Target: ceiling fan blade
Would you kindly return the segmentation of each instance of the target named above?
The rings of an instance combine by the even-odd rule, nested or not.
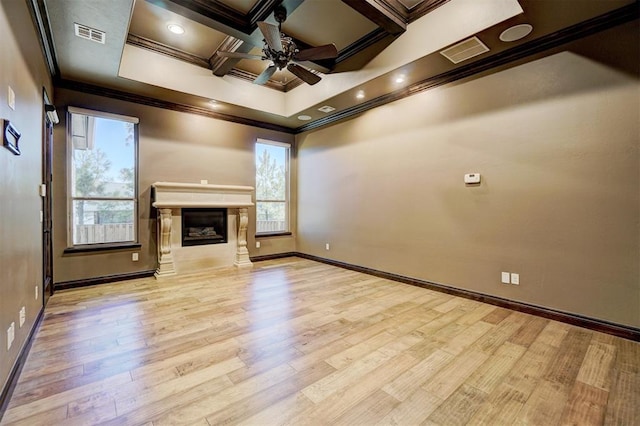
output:
[[[267,44],[271,49],[281,53],[283,50],[279,28],[277,26],[270,24],[266,22],[261,21],[257,23],[259,28],[262,33]]]
[[[303,67],[292,63],[287,66],[287,68],[289,71],[310,85],[313,85],[317,83],[321,80],[321,77],[315,74]]]
[[[259,55],[255,55],[246,53],[232,52],[221,51],[217,51],[216,54],[217,55],[221,57],[233,58],[238,59],[255,59],[259,60],[263,59],[263,57]]]
[[[262,85],[266,83],[276,71],[277,70],[277,66],[273,65],[271,65],[263,71],[253,82],[255,84]]]
[[[338,55],[337,47],[333,44],[328,44],[303,50],[294,55],[294,59],[298,61],[316,60],[336,58]]]

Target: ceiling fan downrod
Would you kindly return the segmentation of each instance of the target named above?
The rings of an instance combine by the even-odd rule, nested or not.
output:
[[[274,17],[278,24],[279,31],[282,32],[282,31],[281,27],[283,22],[286,20],[287,16],[287,11],[285,7],[281,5],[278,5],[274,10]]]

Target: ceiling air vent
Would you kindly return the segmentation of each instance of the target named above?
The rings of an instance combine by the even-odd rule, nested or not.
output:
[[[87,26],[76,23],[74,23],[75,31],[75,35],[81,38],[93,41],[98,43],[105,44],[106,34],[105,32],[95,29],[91,28]]]
[[[335,108],[328,105],[326,105],[317,109],[322,112],[327,113],[334,111],[335,111]]]
[[[452,62],[456,64],[489,51],[489,48],[476,37],[475,36],[458,43],[440,52],[444,56]]]

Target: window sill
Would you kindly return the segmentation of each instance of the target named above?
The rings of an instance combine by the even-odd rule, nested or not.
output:
[[[141,249],[141,243],[109,243],[107,244],[102,244],[84,245],[65,248],[63,254],[73,254],[80,253],[97,252],[119,250]]]
[[[255,234],[255,238],[263,238],[274,237],[287,236],[291,236],[292,234],[292,232],[276,232],[272,233],[265,233]]]

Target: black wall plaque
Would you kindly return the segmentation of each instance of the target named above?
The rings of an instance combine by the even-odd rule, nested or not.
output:
[[[19,141],[21,134],[8,120],[4,120],[3,129],[3,145],[8,149],[14,154],[19,156],[21,153],[19,147]]]

